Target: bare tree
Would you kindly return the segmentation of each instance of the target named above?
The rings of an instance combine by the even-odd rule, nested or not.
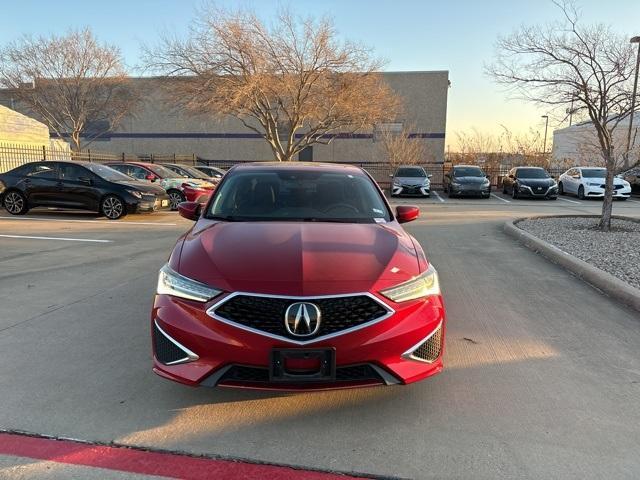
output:
[[[73,149],[77,151],[86,146],[96,138],[114,129],[126,115],[133,111],[139,98],[129,82],[118,47],[98,43],[89,28],[79,31],[70,31],[66,35],[34,38],[27,36],[0,49],[0,84],[6,88],[28,109],[40,117],[57,136],[71,139]]]
[[[610,27],[603,25],[582,26],[579,22],[579,15],[572,3],[556,3],[562,14],[562,21],[544,26],[523,27],[511,35],[498,39],[495,62],[487,68],[488,73],[499,83],[513,89],[521,97],[548,108],[563,110],[573,102],[573,107],[590,122],[593,127],[600,155],[607,170],[605,194],[599,228],[606,231],[610,230],[613,195],[613,180],[615,175],[638,164],[638,160],[626,150],[626,146],[615,141],[615,130],[631,113],[632,86],[631,81],[634,70],[634,55],[632,47],[627,38],[613,32]]]
[[[411,165],[423,163],[428,163],[433,161],[433,156],[427,153],[423,142],[411,134],[416,129],[411,125],[404,125],[398,130],[387,128],[383,125],[378,125],[374,134],[379,142],[385,157],[391,166],[396,167],[400,165]]]
[[[251,130],[261,135],[268,143],[276,160],[287,161],[306,147],[315,143],[329,144],[336,134],[346,134],[369,128],[380,121],[395,118],[400,102],[376,72],[381,65],[371,58],[369,50],[350,42],[338,42],[331,19],[296,19],[286,10],[279,14],[273,26],[267,26],[253,13],[242,11],[224,11],[208,7],[200,11],[187,39],[164,38],[156,48],[145,48],[145,64],[150,70],[168,78],[165,84],[170,97],[175,103],[194,112],[235,117]]]

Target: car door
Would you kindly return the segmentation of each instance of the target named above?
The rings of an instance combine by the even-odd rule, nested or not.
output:
[[[576,193],[577,191],[574,184],[575,181],[574,176],[576,172],[576,169],[569,169],[562,178],[563,188],[566,193]]]
[[[92,172],[81,166],[68,163],[59,163],[58,172],[61,184],[61,196],[62,200],[66,206],[87,209],[96,208],[99,202],[101,194],[96,183],[98,178]]]
[[[22,175],[17,184],[18,188],[21,188],[27,197],[29,202],[32,206],[39,205],[54,205],[59,200],[60,194],[60,187],[57,170],[57,162],[38,162],[30,165],[26,170],[22,171]]]

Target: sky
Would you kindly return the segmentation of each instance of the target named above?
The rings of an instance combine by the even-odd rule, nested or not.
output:
[[[220,0],[216,5],[254,9],[262,18],[269,19],[279,7],[287,7],[302,15],[321,16],[327,14],[333,17],[339,36],[365,44],[386,61],[385,71],[448,70],[451,86],[449,90],[446,143],[455,149],[456,132],[469,131],[473,128],[489,133],[497,133],[503,124],[515,132],[526,132],[531,128],[544,131],[543,111],[525,102],[512,98],[484,74],[483,67],[492,60],[497,37],[511,32],[521,25],[546,23],[558,19],[558,10],[550,0],[443,0],[299,0],[295,1],[271,0]],[[153,45],[163,32],[184,34],[202,0],[57,0],[55,4],[42,0],[0,0],[0,46],[25,34],[63,33],[68,29],[89,26],[100,40],[119,46],[128,65],[134,67],[139,64],[140,45],[144,43]],[[610,23],[615,30],[627,36],[640,35],[640,0],[576,0],[584,23]],[[550,129],[567,125],[550,124]]]

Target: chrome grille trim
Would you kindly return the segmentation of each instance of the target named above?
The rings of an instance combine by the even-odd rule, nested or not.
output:
[[[403,359],[416,361],[431,364],[436,360],[431,361],[420,358],[413,355],[413,353],[421,347],[425,343],[431,339],[435,334],[439,332],[443,324],[442,320],[435,329],[426,337],[421,340],[401,355]],[[442,352],[442,343],[440,349],[440,355]]]
[[[246,331],[274,339],[297,345],[308,345],[350,333],[370,326],[385,320],[395,314],[395,310],[389,306],[379,298],[369,292],[358,292],[354,293],[330,295],[297,296],[262,294],[246,292],[233,292],[217,302],[206,310],[207,315],[218,321]],[[296,340],[243,325],[216,314],[215,310],[231,299],[239,295],[266,298],[276,298],[285,299],[293,301],[309,301],[315,299],[342,298],[360,296],[366,296],[371,298],[386,310],[387,314],[368,322],[336,332],[318,337],[308,340]]]
[[[161,334],[178,348],[183,351],[186,355],[185,357],[165,364],[166,365],[175,365],[195,361],[199,359],[199,356],[180,343],[174,339],[169,335],[161,328],[156,320],[154,320],[155,326]]]

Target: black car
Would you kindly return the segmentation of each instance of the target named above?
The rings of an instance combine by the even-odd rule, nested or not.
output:
[[[503,178],[502,185],[503,194],[511,194],[512,198],[515,199],[524,197],[556,200],[558,196],[558,186],[555,180],[549,174],[546,170],[540,167],[515,167]]]
[[[115,220],[129,213],[133,213],[169,209],[169,198],[164,190],[160,187],[135,180],[104,165],[86,162],[64,161],[39,161],[25,164],[0,175],[0,200],[5,209],[13,215],[23,215],[31,208],[41,206],[91,210],[101,213],[109,219]]]
[[[470,165],[455,165],[444,175],[443,182],[444,191],[451,197],[462,196],[479,196],[483,198],[489,198],[491,190],[491,184],[489,179],[480,167]]]
[[[216,178],[220,179],[227,173],[223,169],[211,166],[205,165],[197,165],[193,168],[195,168],[212,178]]]

